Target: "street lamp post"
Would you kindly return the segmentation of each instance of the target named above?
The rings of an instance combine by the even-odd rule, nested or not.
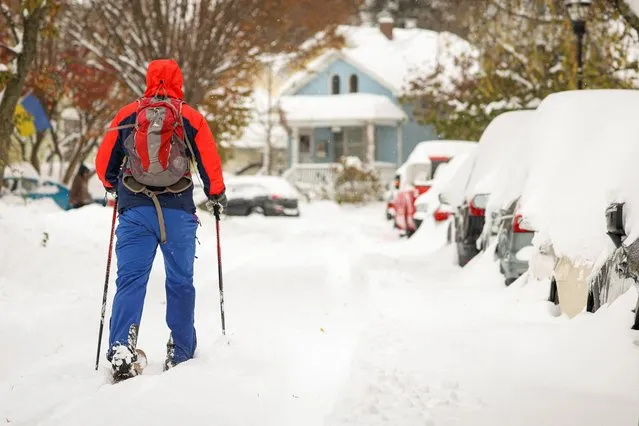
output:
[[[565,0],[565,6],[571,19],[573,31],[575,33],[577,41],[577,60],[578,72],[577,79],[578,89],[583,89],[583,39],[586,32],[586,20],[588,16],[588,12],[592,2],[591,0]]]

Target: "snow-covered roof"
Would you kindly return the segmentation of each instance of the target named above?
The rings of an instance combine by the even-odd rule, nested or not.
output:
[[[304,126],[331,126],[364,124],[368,122],[373,122],[377,124],[383,124],[394,125],[406,119],[406,115],[402,109],[385,96],[362,93],[352,93],[354,94],[332,95],[284,96],[280,99],[280,104],[289,125]]]
[[[305,69],[293,75],[281,88],[281,94],[291,95],[313,78],[316,74],[335,60],[340,58],[366,73],[393,92],[399,94],[405,91],[407,83],[414,77],[432,70],[438,63],[453,72],[455,68],[454,58],[463,53],[471,50],[471,45],[466,41],[453,34],[443,32],[439,33],[433,31],[415,28],[393,28],[393,40],[389,39],[380,31],[379,27],[341,26],[337,31],[346,38],[346,46],[338,51],[333,50],[325,53],[309,63]]]

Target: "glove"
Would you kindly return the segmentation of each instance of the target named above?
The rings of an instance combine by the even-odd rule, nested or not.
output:
[[[116,195],[117,191],[117,186],[113,186],[109,188],[109,187],[104,186],[106,192],[107,192],[113,195]]]
[[[210,211],[214,209],[221,212],[226,208],[228,204],[228,200],[224,192],[220,193],[222,194],[216,195],[210,195],[208,203]]]

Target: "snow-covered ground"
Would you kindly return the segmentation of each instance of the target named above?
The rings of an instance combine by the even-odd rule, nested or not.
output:
[[[77,211],[62,212],[44,202],[26,207],[2,201],[0,209],[0,422],[13,425],[395,425],[636,425],[639,417],[639,347],[633,344],[637,332],[629,330],[637,291],[633,290],[595,314],[583,314],[572,320],[556,316],[546,301],[548,282],[519,282],[505,289],[489,254],[475,259],[463,270],[452,265],[453,253],[444,245],[445,228],[427,222],[411,241],[400,240],[382,217],[383,205],[341,208],[329,203],[304,204],[301,218],[229,218],[222,223],[227,335],[220,334],[214,225],[211,217],[202,213],[196,264],[198,350],[195,359],[166,373],[161,372],[168,332],[164,319],[165,302],[161,253],[157,257],[148,290],[139,343],[151,361],[143,376],[111,386],[104,357],[99,373],[93,369],[111,212],[109,208],[89,206]]]

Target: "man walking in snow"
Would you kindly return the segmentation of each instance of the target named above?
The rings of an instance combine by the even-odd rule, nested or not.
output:
[[[122,108],[115,116],[99,148],[96,160],[96,172],[108,192],[117,192],[119,223],[116,231],[117,287],[113,302],[107,358],[111,363],[114,377],[119,380],[137,375],[135,369],[137,336],[142,313],[147,284],[158,245],[163,253],[166,274],[167,324],[171,331],[167,345],[165,370],[193,357],[197,344],[194,322],[195,292],[193,281],[196,231],[198,224],[194,202],[190,166],[194,162],[202,179],[205,192],[216,208],[224,209],[227,203],[220,159],[213,136],[207,122],[199,112],[184,102],[182,73],[176,62],[171,60],[155,60],[149,64],[146,78],[147,86],[144,96]]]

